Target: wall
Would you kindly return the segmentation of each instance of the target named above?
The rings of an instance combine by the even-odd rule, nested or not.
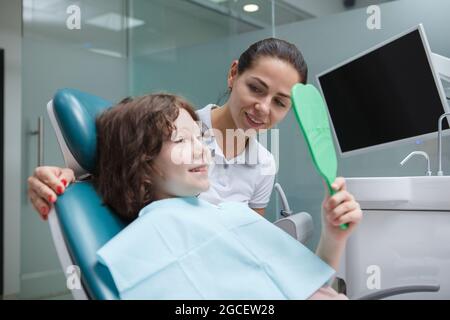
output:
[[[41,220],[27,199],[26,177],[32,174],[37,164],[37,139],[29,133],[36,129],[38,116],[44,117],[44,165],[64,166],[64,161],[46,110],[46,106],[58,89],[68,87],[91,93],[112,101],[118,101],[128,95],[128,65],[126,45],[126,30],[114,31],[87,24],[88,20],[111,11],[121,15],[125,12],[124,0],[113,0],[92,1],[84,0],[79,2],[82,14],[81,30],[68,30],[64,21],[67,17],[66,10],[71,1],[58,1],[54,7],[48,7],[46,12],[32,7],[37,1],[23,8],[27,18],[24,21],[22,50],[23,88],[22,100],[23,108],[22,170],[21,237],[20,298],[27,299],[38,299],[59,297],[68,293],[65,276],[58,259],[47,222]],[[102,54],[92,51],[93,48],[103,49],[109,52],[117,52],[116,56]],[[40,19],[46,14],[52,14],[56,17],[50,24],[48,19]]]
[[[4,137],[4,148],[5,152],[4,167],[4,230],[3,273],[4,283],[3,292],[6,297],[17,294],[20,288],[20,216],[21,194],[21,147],[21,117],[22,113],[21,100],[21,1],[0,0],[0,47],[5,48],[5,66]]]

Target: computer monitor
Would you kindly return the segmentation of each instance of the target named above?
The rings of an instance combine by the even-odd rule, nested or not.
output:
[[[317,79],[326,103],[340,154],[344,157],[409,141],[421,141],[436,135],[439,117],[449,109],[441,82],[433,67],[429,45],[422,24],[388,40],[318,75]],[[448,129],[448,123],[444,121],[443,129]]]

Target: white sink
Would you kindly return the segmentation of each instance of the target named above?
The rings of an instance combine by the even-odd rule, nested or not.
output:
[[[416,176],[412,177],[378,177],[356,178],[346,178],[348,190],[353,194],[363,209],[418,210],[450,210],[450,176]]]

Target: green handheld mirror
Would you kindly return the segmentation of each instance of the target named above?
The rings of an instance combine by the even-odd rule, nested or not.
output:
[[[298,123],[304,136],[315,167],[325,181],[329,191],[331,197],[335,192],[330,185],[335,181],[337,173],[337,159],[327,114],[325,104],[318,90],[311,84],[306,85],[299,83],[292,88],[291,96],[292,104],[296,117]],[[340,227],[343,231],[348,228],[348,224],[341,224]]]

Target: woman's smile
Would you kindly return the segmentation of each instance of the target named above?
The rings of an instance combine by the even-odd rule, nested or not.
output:
[[[265,123],[266,124],[264,121],[260,120],[256,117],[247,112],[244,112],[244,114],[248,124],[253,128],[258,129],[265,127]]]

